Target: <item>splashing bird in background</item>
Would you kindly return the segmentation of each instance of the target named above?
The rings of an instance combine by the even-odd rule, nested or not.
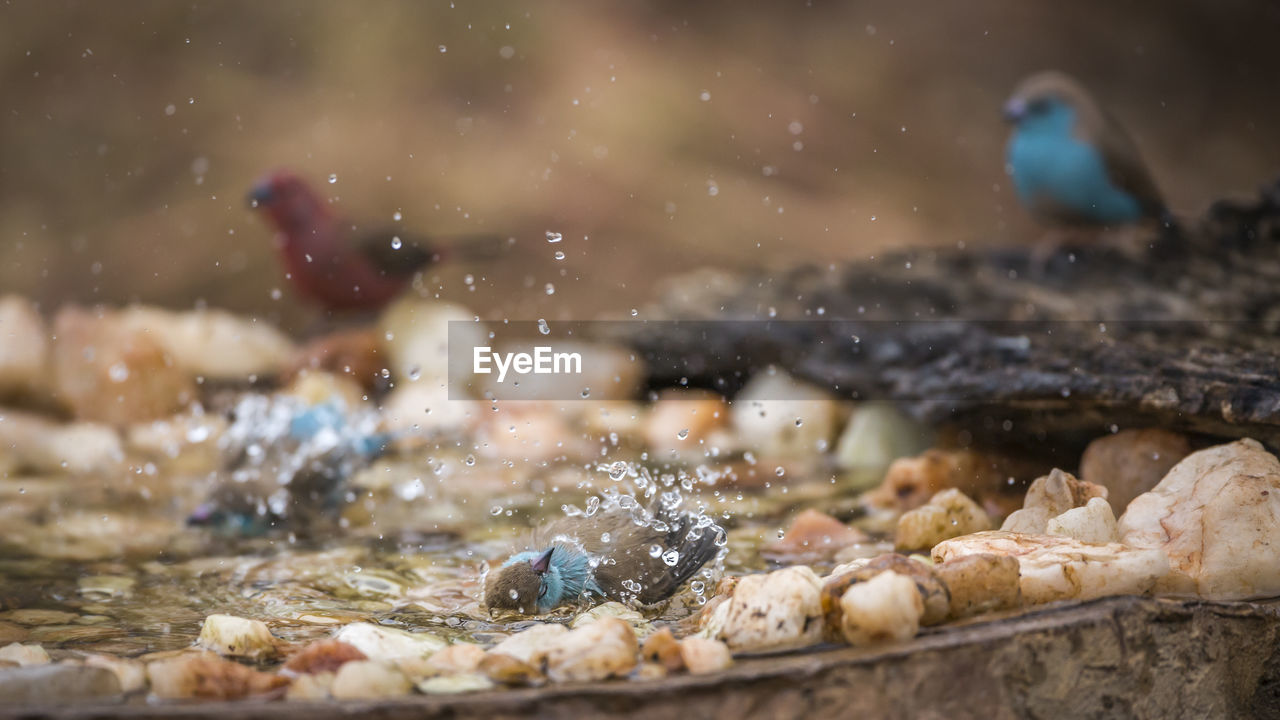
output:
[[[300,294],[329,313],[378,311],[405,290],[418,272],[443,260],[483,260],[493,258],[504,243],[498,238],[490,236],[472,236],[429,240],[390,230],[358,234],[354,225],[334,215],[329,206],[305,181],[292,172],[281,170],[269,174],[250,191],[249,200],[251,206],[264,212],[275,232],[281,259],[289,278]]]
[[[1171,229],[1172,219],[1159,191],[1129,134],[1074,80],[1065,74],[1053,71],[1036,74],[1022,81],[1004,107],[1004,116],[1013,127],[1006,149],[1006,163],[1020,201],[1039,222],[1055,226],[1116,227],[1154,219]]]
[[[650,606],[668,598],[721,550],[725,532],[706,517],[664,510],[641,525],[631,511],[615,507],[586,516],[572,516],[554,521],[535,531],[525,550],[515,554],[487,576],[484,600],[490,611],[505,610],[527,615],[548,613],[557,607],[596,598]]]
[[[287,530],[303,538],[332,530],[346,501],[347,480],[386,452],[397,436],[379,429],[375,412],[349,409],[338,400],[312,406],[295,397],[254,395],[243,397],[233,411],[233,422],[218,443],[226,463],[210,496],[188,517],[188,524],[208,528],[218,534],[236,537],[259,537],[275,529]]]

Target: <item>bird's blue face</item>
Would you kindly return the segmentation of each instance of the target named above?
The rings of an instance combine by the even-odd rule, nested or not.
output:
[[[586,592],[600,592],[591,577],[590,558],[577,548],[556,544],[545,550],[527,551],[514,554],[499,568],[492,573],[486,585],[486,602],[491,609],[516,610],[525,614],[544,614],[562,605],[575,602]]]

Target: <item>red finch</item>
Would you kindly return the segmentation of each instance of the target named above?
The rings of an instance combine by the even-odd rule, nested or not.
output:
[[[502,244],[496,236],[457,238],[447,243],[410,236],[392,229],[359,233],[353,224],[336,216],[328,204],[304,181],[292,172],[281,170],[270,174],[253,187],[249,195],[250,206],[264,211],[276,232],[276,240],[286,272],[300,294],[329,312],[378,311],[401,293],[419,270],[447,258],[471,260],[492,257]]]

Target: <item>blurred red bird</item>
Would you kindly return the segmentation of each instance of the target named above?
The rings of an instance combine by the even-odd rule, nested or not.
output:
[[[493,257],[503,242],[493,236],[454,238],[447,243],[413,237],[393,229],[359,233],[354,225],[334,215],[329,206],[308,184],[292,172],[281,170],[272,173],[254,186],[249,195],[250,206],[264,211],[276,234],[278,249],[288,276],[300,294],[330,313],[378,311],[401,293],[420,270],[444,259],[480,260]]]

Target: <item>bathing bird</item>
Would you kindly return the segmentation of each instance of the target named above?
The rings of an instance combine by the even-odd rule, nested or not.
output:
[[[299,176],[287,170],[279,170],[269,174],[254,186],[248,197],[250,206],[263,212],[274,230],[279,253],[288,277],[300,295],[329,313],[378,311],[399,295],[412,281],[416,273],[437,262],[452,259],[467,261],[492,259],[504,243],[494,236],[464,236],[429,239],[421,238],[393,229],[359,232],[353,224],[338,217],[326,202]]]
[[[1061,72],[1049,71],[1032,75],[1021,82],[1004,106],[1004,118],[1013,126],[1006,148],[1006,164],[1019,200],[1039,222],[1054,226],[1113,227],[1135,224],[1154,218],[1169,228],[1173,222],[1159,191],[1130,136],[1118,122],[1100,106],[1078,82]]]
[[[231,424],[218,442],[225,465],[207,499],[187,519],[188,524],[207,528],[220,535],[239,537],[259,537],[275,530],[287,530],[302,538],[328,532],[335,525],[348,493],[347,479],[387,452],[398,435],[378,429],[376,412],[352,409],[335,400],[311,406],[297,397],[254,395],[244,396],[234,407]]]
[[[646,519],[634,513],[638,508],[614,507],[591,515],[567,516],[536,529],[523,550],[510,556],[501,566],[490,572],[485,585],[485,603],[491,611],[513,611],[523,615],[545,614],[560,606],[606,598],[629,604],[652,605],[668,598],[721,550],[725,538],[724,531],[707,517],[661,509]]]

